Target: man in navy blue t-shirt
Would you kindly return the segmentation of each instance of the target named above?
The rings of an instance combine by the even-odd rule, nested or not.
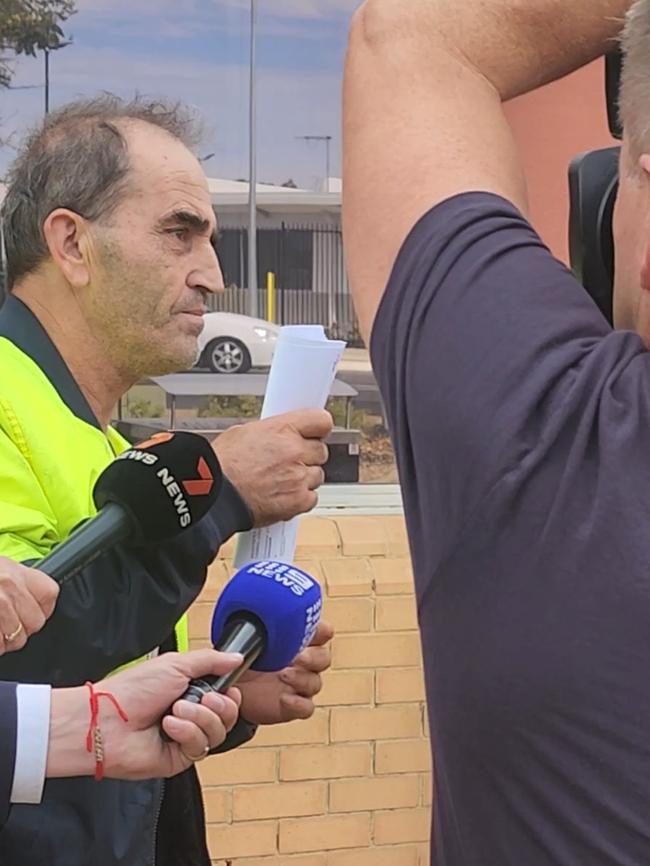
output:
[[[399,464],[416,581],[435,769],[432,863],[438,866],[648,866],[650,862],[650,248],[650,0],[595,0],[367,0],[352,24],[345,85],[344,231],[352,286],[392,428]],[[525,181],[501,102],[560,76],[611,49],[628,12],[622,115],[626,130],[615,229],[617,250],[616,330],[611,329],[579,283],[550,253],[528,222]]]

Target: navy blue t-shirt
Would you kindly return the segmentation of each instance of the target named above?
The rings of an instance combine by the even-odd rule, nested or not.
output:
[[[415,573],[435,769],[432,863],[438,866],[647,866],[650,862],[650,355],[636,334],[612,330],[570,272],[554,258],[521,214],[508,201],[486,193],[467,193],[441,203],[417,224],[400,252],[376,321],[372,341],[373,363],[385,402],[397,453]]]

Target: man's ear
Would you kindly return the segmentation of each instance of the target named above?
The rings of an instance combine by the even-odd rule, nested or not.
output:
[[[69,209],[59,208],[50,213],[43,224],[43,235],[53,261],[69,284],[73,287],[79,289],[85,288],[90,281],[89,254],[90,250],[88,224],[84,218]]]

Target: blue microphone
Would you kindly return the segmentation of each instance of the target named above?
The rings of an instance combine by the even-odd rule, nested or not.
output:
[[[319,622],[322,606],[322,595],[320,586],[312,577],[294,566],[274,561],[263,561],[250,564],[238,572],[225,587],[216,605],[212,620],[211,637],[215,649],[224,652],[237,652],[243,655],[244,661],[236,670],[221,676],[208,676],[192,681],[182,699],[198,704],[208,692],[226,692],[249,668],[262,672],[278,671],[289,665],[298,654],[310,644]]]

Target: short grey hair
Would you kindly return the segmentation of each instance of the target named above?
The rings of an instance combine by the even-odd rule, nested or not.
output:
[[[52,113],[26,139],[8,173],[6,195],[0,214],[7,266],[7,285],[10,290],[23,276],[35,271],[49,256],[42,229],[47,216],[58,208],[67,208],[92,222],[108,216],[124,198],[129,186],[130,160],[124,131],[125,121],[139,121],[160,128],[193,150],[202,138],[202,129],[195,115],[182,104],[169,104],[140,97],[127,101],[109,94],[77,101],[64,105]]]
[[[650,0],[636,0],[627,14],[622,39],[624,58],[619,107],[621,120],[625,130],[633,163],[650,148]]]

